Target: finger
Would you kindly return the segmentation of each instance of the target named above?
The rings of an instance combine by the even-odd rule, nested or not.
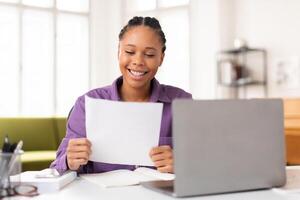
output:
[[[77,147],[67,147],[67,155],[69,155],[77,153],[88,153],[86,154],[91,155],[92,151],[88,148],[80,148],[80,149]]]
[[[164,146],[153,147],[150,152],[152,154],[160,153],[168,150],[172,150],[170,146],[168,145],[162,145]]]
[[[73,146],[67,147],[67,152],[88,152],[90,155],[91,151],[91,148],[89,146],[85,146],[82,145],[78,146]]]
[[[78,170],[78,169],[80,166],[80,164],[73,163],[72,161],[68,161],[67,164],[68,164],[68,168],[71,170]]]
[[[151,155],[151,160],[154,162],[164,160],[164,155],[162,154],[157,154],[152,156]]]
[[[88,160],[89,158],[89,154],[86,152],[78,152],[74,153],[70,153],[68,156],[68,158],[73,159],[83,159]]]
[[[173,173],[173,166],[172,165],[168,165],[166,166],[157,168],[158,171],[164,173]]]
[[[151,156],[151,160],[155,162],[156,161],[158,161],[168,159],[172,159],[173,157],[173,156],[172,152],[163,152],[165,153],[156,154]]]
[[[164,152],[165,151],[171,151],[172,150],[170,146],[168,145],[165,145],[161,146],[155,147],[150,150],[150,155],[153,155]]]
[[[74,170],[78,170],[81,165],[83,165],[87,164],[88,161],[83,159],[68,159],[68,165],[69,169]]]
[[[86,138],[78,138],[74,139],[70,139],[69,141],[69,145],[75,146],[80,145],[84,145],[91,146],[91,142]]]
[[[70,159],[69,164],[70,162],[70,165],[74,167],[74,166],[79,167],[81,165],[86,165],[88,161],[88,160],[81,158],[77,159]]]
[[[173,165],[173,159],[165,159],[167,160],[162,160],[154,162],[154,166],[158,168],[159,167],[161,167],[169,165]]]

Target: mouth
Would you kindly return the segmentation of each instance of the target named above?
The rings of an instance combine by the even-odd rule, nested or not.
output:
[[[130,75],[131,75],[135,78],[141,78],[147,74],[149,72],[147,71],[139,71],[131,69],[126,69],[129,71]]]

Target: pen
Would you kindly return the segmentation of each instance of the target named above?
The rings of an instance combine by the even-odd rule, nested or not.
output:
[[[2,152],[6,153],[9,152],[10,152],[10,150],[11,146],[9,142],[8,135],[6,135],[4,139],[3,147],[2,148]]]

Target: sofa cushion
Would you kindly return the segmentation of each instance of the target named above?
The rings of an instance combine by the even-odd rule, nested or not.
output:
[[[64,137],[65,137],[66,133],[66,125],[67,119],[62,117],[59,117],[55,118],[57,133],[58,141],[58,145],[56,146],[60,146],[59,145]]]
[[[41,170],[49,167],[49,166],[56,156],[56,151],[52,150],[54,151],[29,151],[23,152],[25,153],[21,155],[22,169],[22,171],[32,171]]]
[[[0,145],[2,145],[5,135],[8,135],[11,142],[16,142],[23,139],[23,151],[40,150],[57,150],[57,143],[55,135],[56,132],[54,124],[55,122],[53,118],[0,118]]]
[[[2,145],[5,135],[8,135],[11,142],[16,142],[22,139],[24,144],[23,147],[24,153],[21,157],[23,171],[34,170],[40,170],[49,167],[50,163],[55,159],[56,155],[56,151],[62,139],[65,135],[66,129],[66,118],[61,117],[59,118],[0,118],[0,145]]]
[[[52,162],[56,157],[56,151],[27,151],[22,154],[21,157],[21,162],[23,163],[34,162],[45,161]]]

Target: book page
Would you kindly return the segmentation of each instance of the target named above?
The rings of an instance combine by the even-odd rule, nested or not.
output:
[[[136,173],[132,171],[128,170],[116,170],[108,172],[95,174],[86,174],[80,175],[80,177],[97,185],[104,188],[114,187],[127,186],[132,185],[136,185],[140,183],[140,176]]]
[[[142,175],[143,175],[143,179],[142,176],[140,180],[142,182],[146,181],[163,180],[173,180],[175,179],[175,175],[170,173],[164,173],[160,172],[157,170],[149,168],[143,167],[139,167],[141,168],[137,168],[134,172],[136,172]]]
[[[140,167],[142,168],[138,168],[134,171],[132,171],[124,169],[111,171],[109,172],[93,174],[83,174],[79,176],[82,177],[82,178],[99,186],[104,188],[117,187],[135,185],[141,184],[139,183],[143,182],[159,180],[174,180],[175,176],[174,174],[164,173],[162,173],[156,170],[148,168],[146,168]]]

